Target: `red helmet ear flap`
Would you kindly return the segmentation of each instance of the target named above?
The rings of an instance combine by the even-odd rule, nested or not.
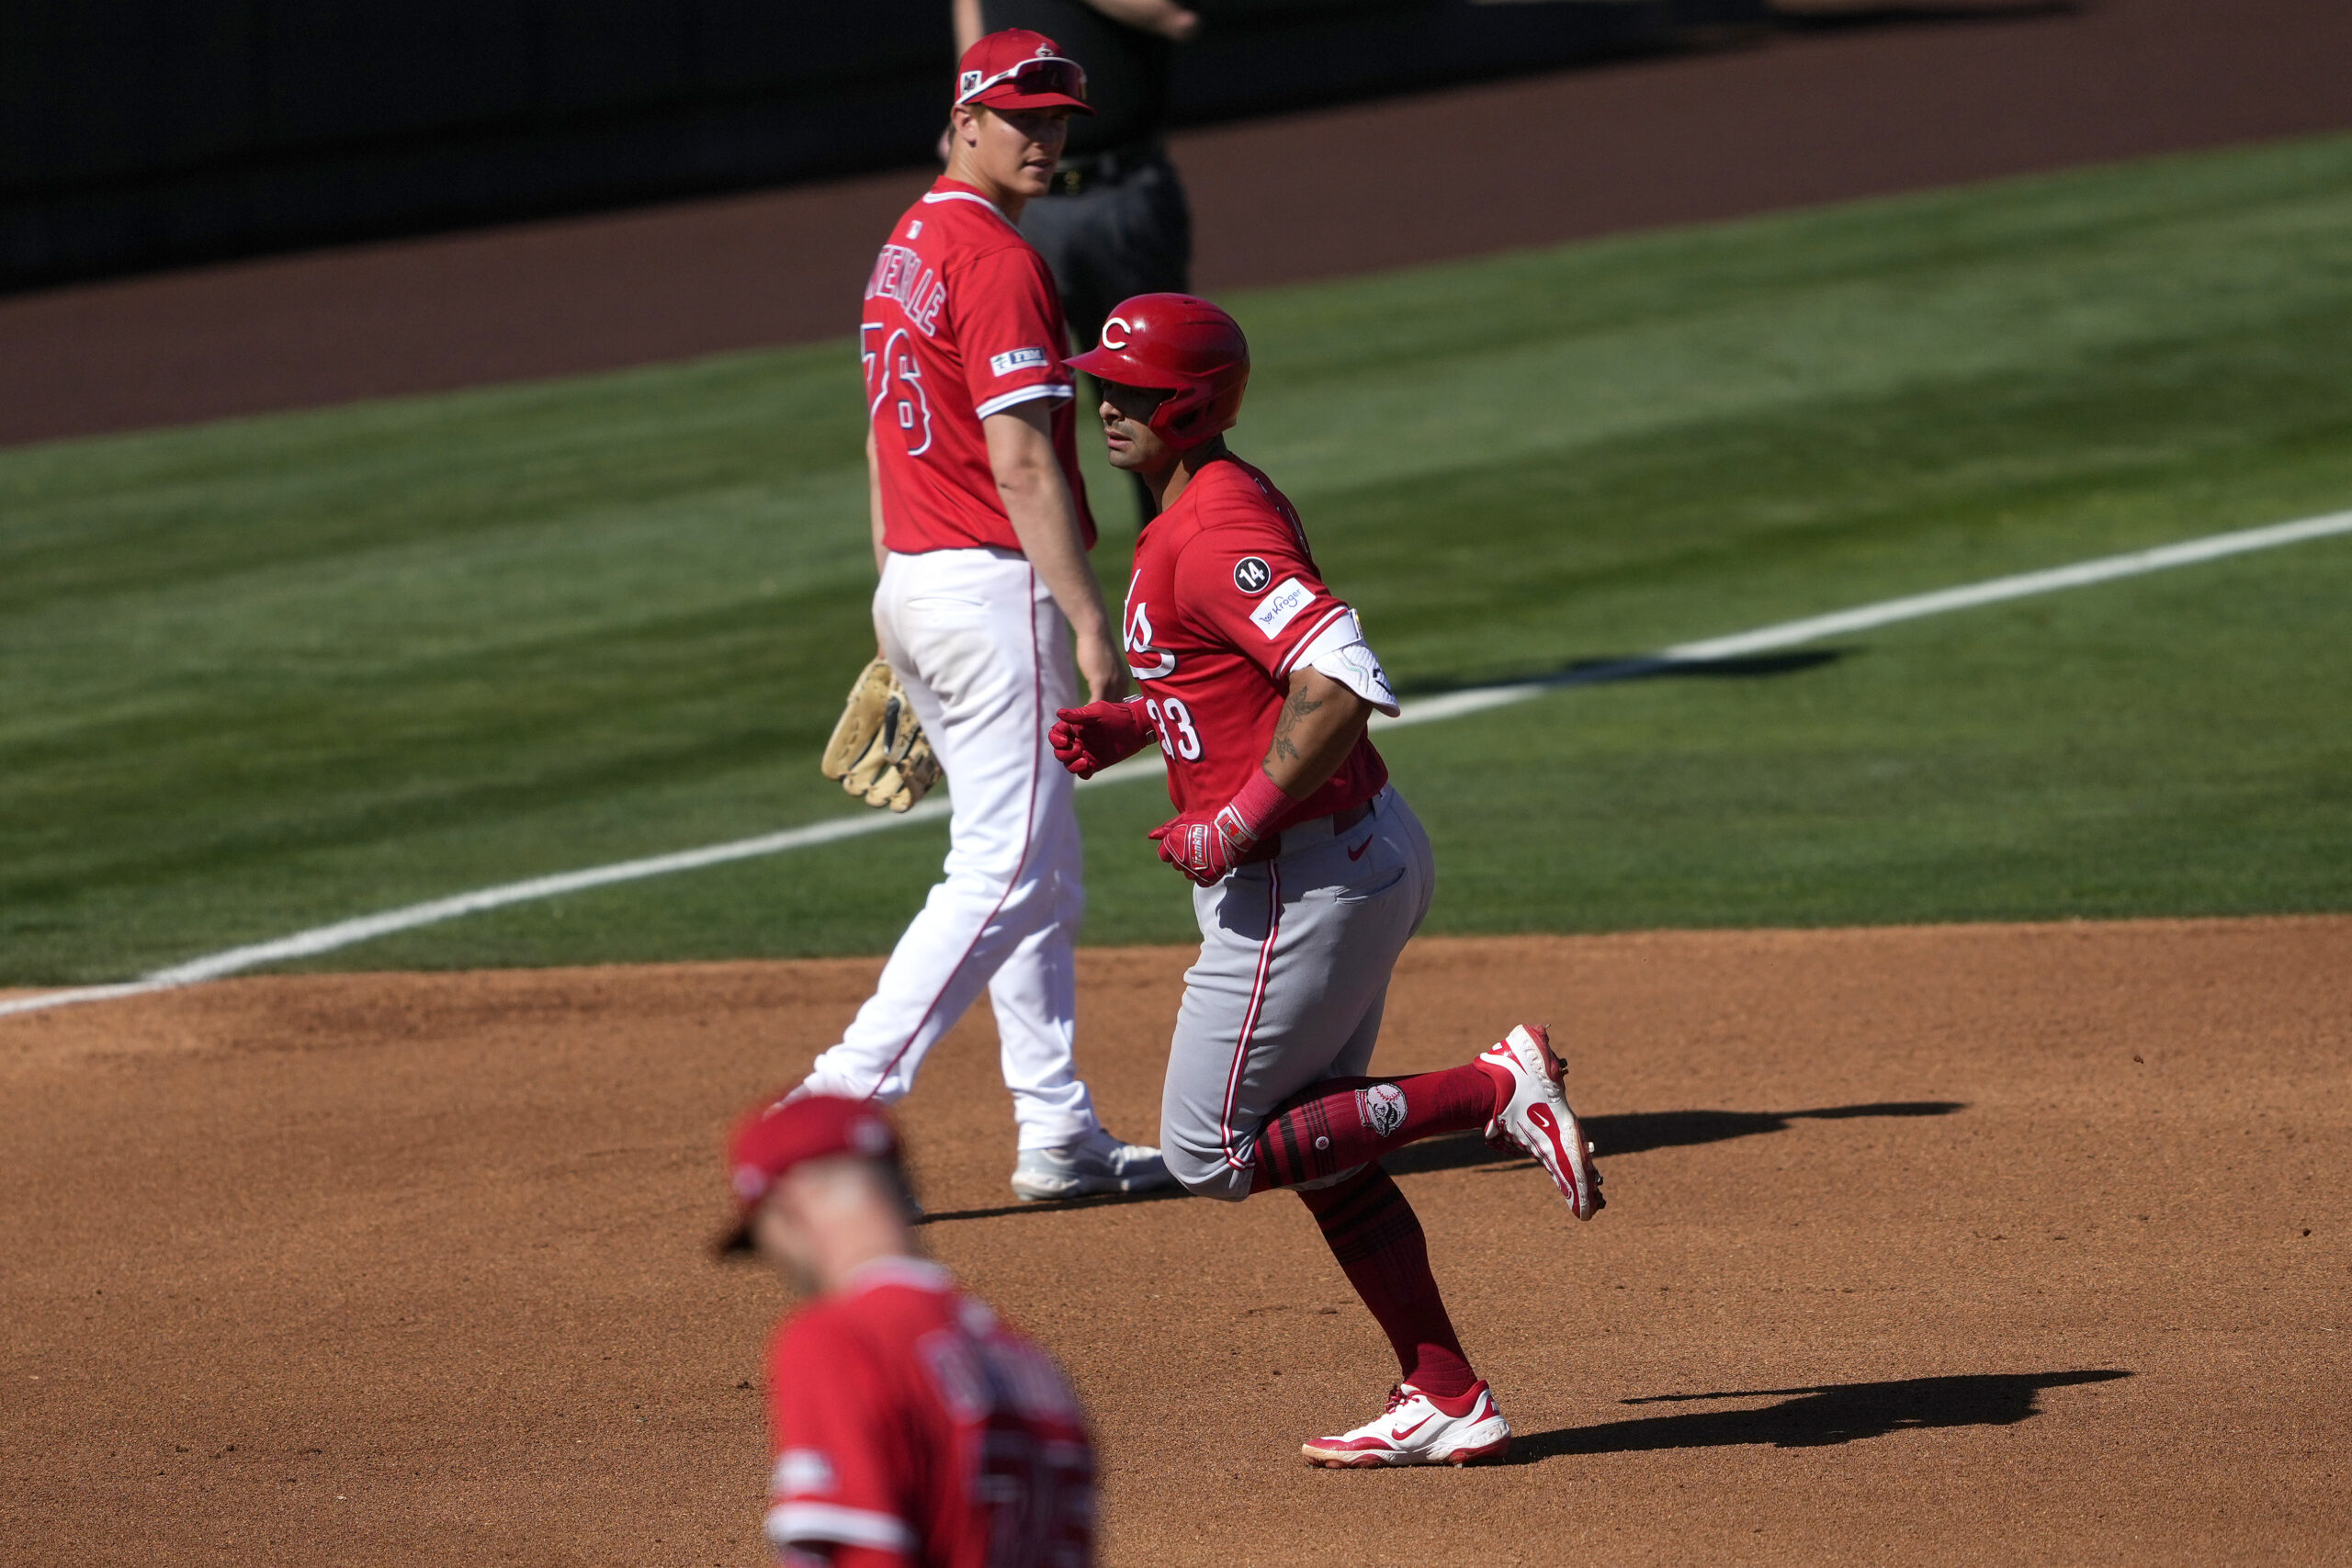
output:
[[[1148,423],[1150,427],[1182,445],[1193,445],[1234,427],[1250,377],[1246,359],[1238,367],[1180,390],[1161,401]]]

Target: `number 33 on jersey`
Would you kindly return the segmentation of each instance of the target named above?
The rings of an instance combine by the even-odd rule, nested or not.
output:
[[[1368,679],[1346,682],[1392,714],[1395,701],[1361,637],[1352,611],[1324,585],[1294,507],[1261,471],[1229,456],[1210,463],[1191,479],[1173,506],[1144,527],[1123,615],[1123,645],[1170,763],[1170,795],[1180,811],[1217,810],[1247,783],[1265,755],[1293,674],[1302,664],[1324,665],[1333,651],[1352,648],[1367,668]],[[1360,740],[1334,776],[1285,818],[1296,821],[1362,803],[1386,783],[1385,765],[1366,738]]]

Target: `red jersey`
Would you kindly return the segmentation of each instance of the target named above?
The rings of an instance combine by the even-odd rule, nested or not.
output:
[[[1211,462],[1193,478],[1173,504],[1148,524],[1139,536],[1123,619],[1123,643],[1167,756],[1170,796],[1180,812],[1216,812],[1238,792],[1266,756],[1295,664],[1316,637],[1349,612],[1320,579],[1295,509],[1262,472],[1236,457]],[[1328,783],[1277,820],[1276,828],[1358,806],[1376,795],[1388,780],[1385,761],[1364,736]]]
[[[1004,215],[975,188],[944,176],[901,217],[881,251],[865,291],[859,344],[878,464],[885,545],[899,554],[981,547],[1021,548],[998,491],[979,421],[1030,400],[1051,400],[1054,442],[1089,548],[1096,537],[1076,456],[1073,374],[1065,367],[1066,337],[1063,311],[1046,263]]]
[[[842,1290],[818,1300],[779,1325],[769,1350],[775,1470],[764,1531],[780,1555],[795,1546],[853,1545],[890,1552],[924,1568],[1084,1568],[1093,1562],[1094,1462],[1090,1437],[1073,1391],[1046,1353],[1002,1324],[986,1305],[959,1292],[944,1269],[915,1258],[892,1258],[867,1265]]]

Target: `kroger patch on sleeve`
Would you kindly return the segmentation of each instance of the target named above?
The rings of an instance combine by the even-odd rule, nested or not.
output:
[[[1313,601],[1313,592],[1295,576],[1286,579],[1265,596],[1251,613],[1250,618],[1268,640],[1277,638],[1294,618]]]

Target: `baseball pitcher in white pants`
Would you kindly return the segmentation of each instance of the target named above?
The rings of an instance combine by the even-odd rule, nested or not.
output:
[[[1082,852],[1069,775],[1054,758],[1046,735],[1055,711],[1078,700],[1067,620],[1026,558],[1012,549],[975,548],[888,555],[873,604],[876,636],[939,758],[952,791],[951,841],[942,877],[899,942],[876,986],[839,1043],[816,1058],[806,1089],[892,1102],[910,1093],[925,1055],[986,987],[1000,1032],[1002,1072],[1019,1128],[1015,1191],[1031,1199],[1165,1184],[1156,1151],[1130,1149],[1102,1131],[1087,1086],[1075,1073],[1075,938],[1083,911]]]
[[[1074,1066],[1074,940],[1083,908],[1081,852],[1069,780],[1046,739],[1056,709],[1078,701],[1080,672],[1099,698],[1123,695],[1128,675],[1086,554],[1096,537],[1078,468],[1063,320],[1048,268],[1015,227],[1022,207],[1046,188],[1071,113],[1087,112],[1078,68],[1041,36],[1010,30],[978,41],[959,73],[947,173],[899,219],[868,281],[860,340],[868,406],[872,531],[880,581],[873,604],[877,640],[944,769],[952,799],[951,844],[943,876],[895,948],[877,987],[839,1043],[818,1057],[803,1089],[892,1102],[909,1093],[924,1057],[986,987],[995,1011],[1019,1134],[1012,1188],[1024,1201],[1138,1190],[1170,1182],[1157,1148],[1124,1144],[1104,1131]]]
[[[877,637],[946,773],[952,795],[951,845],[941,879],[898,943],[876,988],[838,1045],[820,1055],[808,1081],[814,1090],[894,1101],[907,1095],[927,1053],[986,987],[999,1025],[1003,1072],[1024,1149],[1063,1147],[1098,1130],[1088,1087],[1074,1074],[1074,938],[1083,909],[1081,849],[1069,774],[1054,761],[1044,736],[1053,710],[1075,699],[1067,622],[1025,558],[1012,550],[976,548],[888,556],[873,606]]]

